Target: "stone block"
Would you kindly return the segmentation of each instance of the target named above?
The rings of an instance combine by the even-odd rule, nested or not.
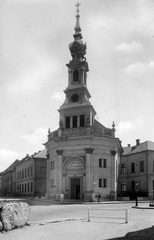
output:
[[[0,210],[1,214],[1,221],[3,226],[3,230],[6,231],[12,230],[12,229],[16,228],[20,228],[26,225],[29,219],[30,215],[30,208],[28,204],[26,203],[21,202],[19,203],[15,202],[17,203],[7,203],[3,206],[2,206]]]

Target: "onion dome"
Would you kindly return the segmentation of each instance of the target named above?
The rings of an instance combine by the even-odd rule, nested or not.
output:
[[[74,40],[73,42],[69,44],[69,48],[73,59],[75,58],[80,59],[84,59],[84,55],[86,54],[86,43],[84,44],[82,40],[82,37],[80,24],[79,19],[80,19],[79,10],[79,6],[82,4],[77,3],[76,7],[77,7],[76,24],[74,30],[75,30],[75,34],[72,36],[74,36]]]

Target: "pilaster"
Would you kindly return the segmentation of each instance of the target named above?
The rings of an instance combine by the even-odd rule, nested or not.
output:
[[[62,193],[63,190],[63,186],[62,182],[63,178],[62,174],[62,170],[63,164],[62,166],[63,160],[63,150],[58,150],[56,151],[58,156],[57,163],[57,184],[56,189],[58,194]]]
[[[116,175],[116,158],[115,160],[116,151],[114,150],[109,151],[111,152],[111,200],[116,200],[116,188],[117,184]]]
[[[50,155],[50,154],[45,155],[47,156],[47,187],[46,198],[49,199],[49,192],[50,188],[49,190],[50,185],[50,181],[49,177],[50,175],[49,174],[50,170],[49,163],[50,159],[49,161]]]
[[[86,154],[86,180],[85,178],[86,186],[86,192],[90,192],[93,191],[93,160],[92,162],[93,158],[92,154],[94,150],[95,149],[89,148],[85,148]]]

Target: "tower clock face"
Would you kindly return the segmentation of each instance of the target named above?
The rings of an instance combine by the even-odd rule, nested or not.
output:
[[[76,101],[77,103],[79,99],[79,95],[77,94],[73,94],[71,97],[71,101],[75,103]]]

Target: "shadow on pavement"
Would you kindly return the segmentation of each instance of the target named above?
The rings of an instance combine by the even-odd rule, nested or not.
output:
[[[136,231],[127,233],[124,237],[113,238],[111,239],[111,238],[107,240],[152,240],[154,239],[154,226],[152,226],[152,227],[141,230]]]

